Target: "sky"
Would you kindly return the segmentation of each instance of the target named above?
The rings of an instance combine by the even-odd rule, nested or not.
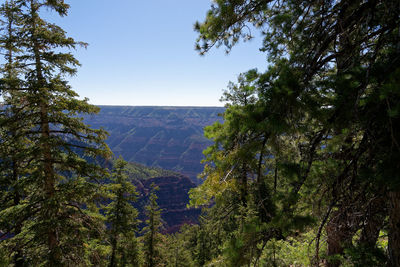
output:
[[[197,34],[193,29],[193,24],[197,21],[203,21],[211,4],[211,0],[147,0],[143,1],[131,0],[65,0],[71,6],[68,16],[61,18],[49,14],[49,20],[61,26],[69,35],[77,40],[89,43],[88,49],[80,48],[73,52],[82,65],[78,70],[77,75],[69,79],[71,85],[80,96],[89,98],[91,104],[102,105],[169,106],[224,106],[219,100],[229,81],[236,81],[239,74],[253,68],[266,70],[266,55],[258,50],[262,44],[262,39],[256,36],[253,40],[236,46],[228,56],[222,48],[212,50],[204,56],[200,56],[194,48]]]

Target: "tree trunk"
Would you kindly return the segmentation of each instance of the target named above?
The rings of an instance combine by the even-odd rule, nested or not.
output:
[[[150,234],[149,251],[148,266],[151,267],[155,266],[154,265],[154,237],[155,233],[154,220],[154,215],[152,214],[150,214]]]
[[[30,4],[32,20],[32,37],[37,83],[37,94],[40,111],[41,146],[41,151],[43,162],[43,173],[44,185],[43,189],[47,199],[51,204],[46,206],[45,216],[54,220],[57,220],[57,206],[56,208],[57,203],[52,203],[52,199],[54,199],[55,191],[55,179],[54,168],[53,168],[51,147],[49,143],[50,135],[50,130],[48,114],[48,103],[47,96],[46,81],[43,75],[43,67],[41,61],[40,48],[40,44],[36,36],[36,32],[38,13],[38,6],[35,1],[31,0]],[[57,236],[57,230],[50,226],[47,230],[47,243],[49,251],[49,260],[48,264],[51,266],[57,266],[61,265],[61,254],[59,248],[59,242]]]
[[[22,250],[20,246],[21,245],[19,241],[16,247],[15,252],[13,259],[15,267],[23,267],[24,265],[24,258]],[[14,206],[16,206],[20,204],[21,198],[19,193],[19,189],[17,186],[13,189],[15,190],[14,195]],[[13,162],[13,180],[16,184],[19,175],[18,174],[18,169],[17,165],[14,160]],[[22,226],[20,222],[17,222],[17,225],[15,226],[15,230],[14,234],[16,235],[20,234],[22,230]]]
[[[391,267],[400,267],[400,190],[395,192],[389,192],[389,200],[390,202],[389,209],[389,256],[391,264]]]
[[[332,218],[328,223],[326,227],[328,248],[327,254],[328,256],[327,267],[339,267],[341,264],[340,260],[329,258],[334,256],[343,254],[345,247],[351,244],[353,237],[357,230],[357,227],[353,227],[358,224],[351,218],[351,211],[348,213],[345,207],[341,206],[337,211],[332,214]]]
[[[117,246],[117,239],[114,235],[114,237],[112,237],[112,253],[109,265],[107,266],[112,267],[116,266],[115,262],[115,258]]]
[[[359,241],[359,245],[360,245],[366,248],[375,248],[377,240],[378,240],[380,231],[384,223],[385,215],[387,212],[387,210],[383,208],[385,207],[385,201],[382,197],[378,197],[368,206],[367,211],[367,215],[364,222],[361,234]]]
[[[341,237],[336,226],[332,221],[330,222],[329,222],[326,228],[327,234],[327,240],[328,248],[327,255],[331,257],[342,253],[343,252],[342,241]],[[340,266],[340,261],[338,260],[334,260],[328,259],[326,266],[329,267],[336,267]]]

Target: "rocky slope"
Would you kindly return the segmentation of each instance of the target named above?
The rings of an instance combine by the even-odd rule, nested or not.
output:
[[[129,163],[127,168],[128,174],[132,182],[136,187],[138,194],[139,192],[138,200],[135,204],[139,211],[141,221],[145,221],[144,208],[147,203],[153,182],[158,188],[156,194],[158,197],[157,203],[162,211],[161,215],[164,222],[163,232],[167,232],[169,233],[177,231],[181,225],[196,223],[200,213],[200,209],[189,209],[185,206],[189,203],[188,191],[196,185],[187,177],[177,173],[157,168],[149,168],[137,163]]]
[[[184,224],[192,224],[198,222],[198,217],[200,213],[200,209],[193,209],[195,208],[188,209],[186,205],[189,203],[188,191],[196,185],[188,178],[184,176],[176,175],[177,176],[156,177],[145,180],[139,181],[136,184],[139,194],[138,209],[140,213],[140,220],[145,221],[144,208],[148,201],[149,194],[153,183],[158,187],[156,194],[158,197],[157,203],[162,211],[161,213],[162,219],[164,223],[163,232],[171,233],[179,230],[180,226]]]
[[[193,182],[198,183],[197,176],[202,170],[203,167],[200,162],[203,158],[202,151],[212,143],[203,136],[203,130],[205,126],[213,124],[216,121],[222,119],[217,115],[222,113],[224,109],[220,107],[140,107],[118,106],[100,106],[101,110],[99,114],[85,118],[85,122],[89,124],[94,128],[103,128],[110,133],[107,143],[116,156],[122,155],[126,161],[137,162],[150,166],[154,166],[179,172],[189,177]]]

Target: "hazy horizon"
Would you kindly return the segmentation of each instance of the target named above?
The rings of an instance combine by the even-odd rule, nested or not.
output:
[[[100,105],[95,105],[99,107],[105,106],[108,107],[158,107],[163,108],[161,107],[172,108],[225,108],[225,106],[224,105],[218,106],[183,106],[165,105],[124,105],[102,104],[98,104]]]

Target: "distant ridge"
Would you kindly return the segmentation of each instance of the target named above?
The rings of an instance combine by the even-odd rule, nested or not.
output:
[[[190,177],[193,182],[199,183],[196,177],[202,171],[203,167],[200,162],[203,158],[202,151],[212,143],[203,136],[203,128],[223,119],[218,115],[224,112],[224,107],[185,107],[179,106],[175,107],[171,106],[130,106],[100,105],[101,110],[98,115],[85,116],[85,122],[95,128],[103,128],[110,133],[107,143],[116,156],[122,155],[126,161],[138,162],[151,167],[158,167],[178,172]]]
[[[101,108],[104,107],[116,107],[137,108],[162,108],[171,109],[169,108],[176,109],[180,109],[180,108],[184,109],[201,108],[201,109],[205,108],[209,108],[226,109],[222,106],[169,106],[147,105],[96,105],[96,106]]]

